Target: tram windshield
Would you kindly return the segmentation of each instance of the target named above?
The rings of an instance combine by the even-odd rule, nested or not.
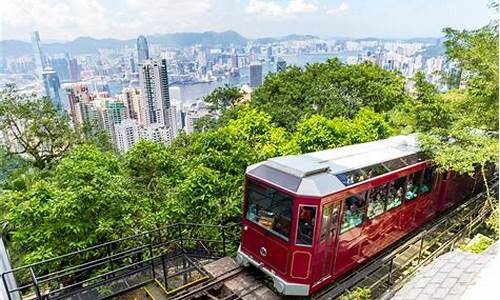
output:
[[[248,180],[247,188],[246,192],[247,206],[246,218],[264,228],[287,240],[290,238],[290,233],[292,214],[293,199],[289,196],[274,189],[266,186],[261,185],[252,180]]]

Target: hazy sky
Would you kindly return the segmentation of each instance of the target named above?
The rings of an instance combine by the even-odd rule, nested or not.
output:
[[[486,24],[491,18],[496,17],[493,9],[488,8],[489,0],[0,0],[0,39],[10,39],[29,40],[30,31],[38,30],[43,41],[58,40],[71,40],[79,36],[90,36],[100,38],[110,37],[123,39],[135,37],[139,34],[150,34],[190,31],[199,32],[212,30],[220,31],[233,29],[247,37],[280,36],[292,33],[318,35],[324,37],[334,36],[357,37],[393,37],[398,38],[432,36],[441,36],[441,29],[448,26],[456,28],[477,28]]]

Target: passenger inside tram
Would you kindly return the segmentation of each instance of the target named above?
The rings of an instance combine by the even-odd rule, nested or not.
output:
[[[385,200],[383,196],[383,190],[374,190],[374,194],[370,196],[370,202],[368,208],[367,215],[369,219],[372,219],[377,216],[383,213],[384,212]]]
[[[365,201],[359,196],[352,196],[346,199],[346,205],[347,209],[344,214],[344,221],[342,227],[342,232],[346,231],[351,228],[355,227],[359,225],[363,222],[364,209]]]
[[[403,188],[405,181],[405,177],[402,177],[395,181],[390,183],[388,191],[387,210],[400,206],[402,202],[403,196]]]
[[[420,176],[415,176],[415,174],[411,174],[408,179],[407,185],[406,188],[406,200],[411,200],[417,197],[418,186],[418,182],[416,182]],[[416,174],[420,174],[422,173],[418,173]]]
[[[299,213],[298,231],[297,238],[297,244],[306,245],[312,245],[312,241],[314,232],[314,228],[316,211],[314,207],[304,206],[300,206]]]

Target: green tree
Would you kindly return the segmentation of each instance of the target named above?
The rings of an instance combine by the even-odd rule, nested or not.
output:
[[[296,67],[292,67],[283,72],[268,75],[263,85],[254,91],[251,102],[252,106],[271,115],[274,123],[292,132],[297,122],[305,117],[317,114],[330,118],[339,117],[353,117],[359,108],[363,107],[370,108],[377,112],[386,112],[408,99],[404,89],[405,82],[403,77],[396,73],[387,71],[371,63],[364,63],[357,65],[344,65],[337,59],[331,59],[324,63],[309,64],[303,69]]]
[[[226,84],[222,87],[218,87],[207,96],[203,98],[204,101],[210,104],[210,112],[221,112],[229,108],[234,107],[237,103],[241,101],[243,97],[243,95],[238,87]]]
[[[11,237],[11,246],[16,253],[22,255],[24,263],[30,263],[114,239],[133,233],[135,227],[133,223],[141,220],[133,220],[135,202],[129,191],[129,182],[122,169],[118,158],[110,152],[102,153],[95,146],[85,145],[76,148],[55,167],[50,178],[40,179],[23,191],[5,191],[0,196],[0,200],[9,208],[5,218],[8,223],[9,233]]]
[[[161,218],[162,207],[169,195],[183,177],[184,170],[179,163],[177,158],[170,149],[163,144],[145,140],[139,140],[122,158],[123,164],[130,180],[130,184],[127,188],[138,202],[138,207],[141,212],[141,226],[147,229],[164,226],[166,221]]]
[[[451,104],[446,101],[442,94],[438,93],[437,88],[425,79],[425,75],[420,71],[415,74],[413,80],[415,87],[414,96],[403,104],[394,109],[394,114],[391,114],[391,120],[396,126],[405,127],[410,131],[426,132],[434,128],[446,128],[450,126],[453,120],[454,116],[451,108]]]
[[[359,143],[377,140],[388,137],[392,131],[389,125],[384,119],[384,117],[368,109],[361,109],[353,119],[340,118],[329,119],[320,115],[315,115],[300,121],[297,125],[297,129],[293,135],[293,140],[298,146],[302,153],[317,151]]]
[[[490,130],[498,130],[499,71],[499,60],[498,47],[499,41],[497,20],[486,26],[476,30],[458,30],[450,28],[446,28],[443,30],[446,36],[445,47],[446,45],[446,54],[449,59],[456,62],[461,69],[462,81],[466,86],[465,93],[467,94],[461,107],[465,114],[474,114],[475,125]],[[498,4],[496,1],[493,6],[498,10]]]
[[[55,107],[48,97],[39,97],[35,95],[27,95],[19,93],[14,89],[9,89],[0,93],[0,131],[4,132],[11,139],[12,143],[8,149],[12,154],[19,154],[31,161],[36,168],[43,169],[49,167],[56,161],[66,154],[80,139],[79,135],[71,128],[67,115]]]

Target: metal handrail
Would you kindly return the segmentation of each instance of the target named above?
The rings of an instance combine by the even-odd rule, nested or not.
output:
[[[190,223],[175,223],[158,228],[100,244],[52,258],[8,270],[1,273],[9,300],[11,299],[12,293],[18,292],[21,297],[21,292],[25,292],[34,288],[36,298],[41,300],[45,296],[56,293],[63,293],[77,286],[85,285],[85,283],[103,279],[99,284],[107,282],[119,272],[128,271],[126,275],[135,273],[138,266],[139,267],[149,262],[154,274],[155,260],[161,259],[161,265],[172,254],[178,252],[187,253],[201,243],[215,243],[219,245],[214,249],[202,249],[207,253],[211,253],[205,257],[218,257],[216,253],[220,253],[225,256],[229,244],[239,241],[238,237],[228,237],[227,230],[234,228],[240,224],[228,224],[222,225]],[[41,287],[52,282],[60,284],[60,280],[82,272],[95,272],[108,266],[112,271],[85,279],[74,281],[72,277],[70,284],[62,286],[55,290],[43,292]],[[62,263],[66,260],[76,258],[82,254],[102,251],[102,249],[106,249],[105,253],[97,253],[101,257],[70,266],[61,270],[49,271],[50,263]],[[20,272],[26,272],[29,269],[31,281],[17,288],[6,286],[5,279],[8,273],[14,275]],[[139,240],[143,245],[132,246],[114,254],[113,247],[117,247],[127,241],[134,241],[145,237],[145,241]],[[214,234],[222,239],[211,237],[204,238],[198,235],[205,233],[195,231],[199,228],[219,229]],[[132,258],[137,255],[142,257],[139,262],[129,263],[125,260]],[[35,269],[43,270],[45,272],[49,272],[37,277]],[[170,231],[169,236],[161,233],[166,230]],[[92,284],[85,288],[90,288],[97,284]],[[185,229],[194,229],[186,233]],[[120,278],[125,277],[121,273]]]

